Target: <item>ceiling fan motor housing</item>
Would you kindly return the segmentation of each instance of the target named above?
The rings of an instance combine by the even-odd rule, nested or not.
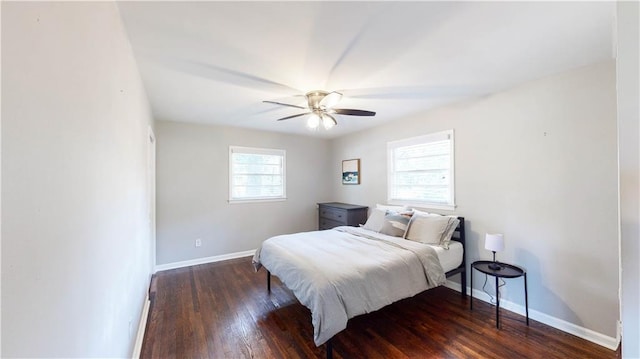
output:
[[[311,91],[306,94],[306,96],[308,103],[309,108],[315,111],[316,110],[321,110],[320,102],[329,94],[329,92],[318,90],[314,90],[316,91]]]

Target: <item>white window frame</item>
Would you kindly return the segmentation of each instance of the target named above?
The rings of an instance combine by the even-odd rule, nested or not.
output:
[[[444,210],[453,210],[456,208],[455,201],[455,181],[454,170],[455,166],[454,145],[454,130],[447,130],[439,132],[386,143],[387,145],[387,199],[387,203],[411,206],[422,208],[428,208]],[[450,141],[450,154],[449,193],[449,197],[446,203],[418,200],[392,198],[394,183],[394,164],[393,151],[398,148],[440,141],[447,139],[447,137]]]
[[[238,203],[272,202],[277,201],[285,201],[287,197],[286,196],[286,151],[281,149],[272,149],[237,146],[229,146],[229,203],[233,204]],[[282,177],[282,196],[266,197],[234,198],[233,193],[234,182],[233,181],[234,176],[233,167],[233,153],[239,153],[263,155],[273,155],[282,157],[282,165],[281,169]]]

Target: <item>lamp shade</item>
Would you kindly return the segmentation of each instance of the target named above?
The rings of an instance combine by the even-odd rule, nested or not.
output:
[[[499,252],[504,250],[504,242],[503,235],[501,234],[491,234],[487,233],[485,239],[485,249],[495,252]]]

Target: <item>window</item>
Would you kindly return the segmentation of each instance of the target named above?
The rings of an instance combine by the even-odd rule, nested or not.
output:
[[[229,187],[229,202],[277,200],[286,200],[285,170],[286,154],[285,150],[252,148],[235,146],[230,146],[229,151],[229,172],[230,176]]]
[[[388,143],[388,203],[409,204],[424,207],[451,210],[455,209],[454,198],[454,142],[453,129],[427,135]]]

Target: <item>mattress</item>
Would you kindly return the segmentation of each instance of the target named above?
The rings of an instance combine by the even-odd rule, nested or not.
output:
[[[445,273],[452,270],[456,268],[461,264],[463,259],[464,251],[462,244],[458,241],[452,240],[449,244],[449,250],[445,249],[439,246],[428,245],[435,250],[442,267]]]

